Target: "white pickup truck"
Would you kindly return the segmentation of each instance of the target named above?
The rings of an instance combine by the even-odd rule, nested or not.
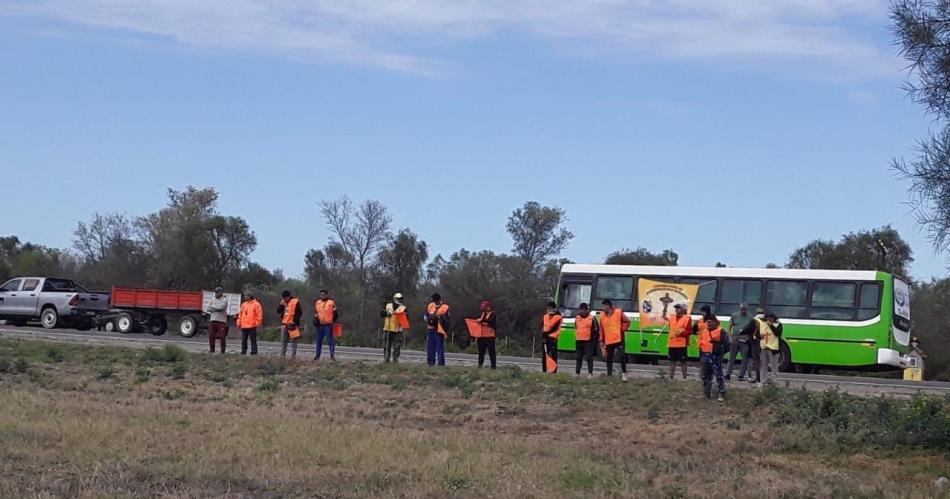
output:
[[[69,279],[38,277],[18,277],[5,282],[0,288],[0,318],[10,324],[23,326],[29,321],[38,319],[44,328],[51,329],[65,325],[79,329],[86,330],[90,328],[95,317],[109,308],[109,294],[90,292]]]

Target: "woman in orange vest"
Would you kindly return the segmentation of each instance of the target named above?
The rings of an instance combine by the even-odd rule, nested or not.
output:
[[[593,357],[599,331],[599,324],[595,317],[590,314],[589,306],[586,302],[579,305],[579,311],[575,320],[576,342],[576,374],[579,376],[581,372],[583,361],[587,362],[588,371],[587,378],[593,378]]]
[[[692,322],[690,317],[686,312],[686,306],[680,303],[674,304],[675,314],[672,318],[666,318],[669,326],[668,341],[668,347],[670,363],[670,379],[674,378],[677,362],[681,367],[683,379],[687,379],[687,368],[686,364],[688,339],[692,332]]]
[[[607,365],[607,375],[612,377],[614,357],[620,355],[621,377],[623,381],[627,381],[627,358],[624,347],[624,333],[629,329],[630,320],[620,308],[613,306],[611,300],[602,300],[602,312],[600,317],[601,345],[604,352]]]
[[[292,296],[290,292],[286,290],[281,293],[282,301],[277,309],[277,313],[282,317],[281,322],[281,357],[285,359],[288,342],[290,342],[292,351],[291,356],[291,360],[296,359],[297,345],[302,333],[300,327],[300,323],[302,315],[302,310],[299,299]]]
[[[552,301],[548,303],[546,312],[542,317],[542,372],[546,372],[557,373],[557,340],[560,334],[562,323],[562,316],[557,309],[556,303]]]
[[[439,293],[434,293],[425,313],[423,318],[427,325],[427,340],[426,344],[427,356],[427,363],[430,367],[435,365],[444,366],[445,362],[444,348],[448,324],[451,319],[448,304],[444,303]]]
[[[241,329],[242,347],[241,354],[245,356],[248,352],[248,341],[250,338],[251,348],[251,355],[258,355],[257,336],[257,328],[263,324],[263,310],[261,305],[250,292],[245,292],[245,300],[241,305],[237,321],[238,328]]]
[[[478,368],[483,367],[486,350],[489,356],[491,369],[496,369],[496,330],[497,324],[496,315],[489,300],[481,301],[480,307],[481,315],[478,320],[482,327],[482,336],[476,339],[478,350]]]
[[[333,335],[333,325],[336,321],[338,317],[337,307],[335,301],[329,297],[329,292],[324,289],[319,292],[318,298],[315,302],[315,307],[314,324],[317,330],[317,334],[314,360],[320,360],[324,338],[327,338],[331,360],[335,360],[335,339]]]
[[[706,320],[706,327],[700,334],[699,344],[701,355],[700,359],[701,365],[701,374],[704,397],[711,398],[712,379],[715,374],[719,394],[718,401],[723,401],[725,394],[725,385],[722,367],[722,362],[725,349],[722,342],[724,334],[719,325],[718,319],[714,316],[709,316]]]

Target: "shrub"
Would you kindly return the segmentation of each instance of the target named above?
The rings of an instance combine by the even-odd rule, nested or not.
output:
[[[278,392],[280,389],[280,384],[276,380],[270,379],[261,383],[257,388],[258,391],[263,392]]]
[[[186,351],[180,347],[173,345],[166,345],[160,349],[156,349],[150,348],[144,351],[142,358],[143,361],[170,363],[175,363],[184,361],[187,355]]]

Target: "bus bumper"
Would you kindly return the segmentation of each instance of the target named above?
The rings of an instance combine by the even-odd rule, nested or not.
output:
[[[910,356],[901,353],[895,350],[882,348],[878,350],[878,364],[884,365],[888,365],[900,368],[906,368],[911,366],[913,361]]]

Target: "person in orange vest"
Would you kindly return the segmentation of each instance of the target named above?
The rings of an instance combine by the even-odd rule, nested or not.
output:
[[[587,378],[593,378],[593,357],[599,331],[599,324],[596,318],[590,314],[589,306],[586,302],[579,305],[579,314],[575,317],[576,345],[576,375],[580,376],[583,362],[586,360],[588,369]]]
[[[611,300],[607,299],[602,301],[602,312],[600,317],[601,345],[607,365],[607,375],[612,377],[614,357],[619,354],[621,369],[621,377],[622,381],[627,381],[627,357],[624,348],[624,335],[630,326],[630,320],[620,308],[613,306]]]
[[[277,313],[282,317],[281,322],[281,357],[285,359],[288,342],[291,343],[291,356],[292,360],[296,358],[297,345],[302,333],[300,325],[302,314],[302,309],[299,299],[291,295],[290,291],[284,290],[281,295],[282,299],[281,303],[277,309]]]
[[[489,356],[491,369],[496,369],[496,335],[497,321],[495,312],[490,301],[486,300],[481,302],[480,307],[481,314],[478,321],[482,326],[482,336],[476,339],[478,350],[478,368],[483,367],[486,350]]]
[[[557,373],[557,340],[559,337],[562,325],[562,316],[558,310],[556,303],[552,301],[548,303],[546,312],[542,317],[542,347],[543,351],[542,360],[542,372],[546,372]]]
[[[699,343],[700,350],[701,374],[704,397],[711,398],[712,379],[715,375],[719,395],[717,401],[723,401],[726,392],[722,366],[725,349],[722,341],[725,334],[720,327],[718,319],[714,316],[709,316],[706,320],[706,326],[700,334]]]
[[[333,335],[333,325],[336,321],[338,317],[338,311],[335,301],[329,295],[328,291],[325,289],[319,292],[318,298],[315,302],[314,325],[316,326],[317,334],[314,360],[319,360],[321,356],[324,338],[327,338],[331,360],[335,360],[335,339]]]
[[[237,326],[241,331],[242,347],[241,354],[245,356],[248,352],[248,341],[250,338],[251,348],[250,355],[258,355],[257,334],[257,328],[263,325],[263,309],[260,303],[256,299],[251,292],[245,292],[245,299],[241,305],[237,321]]]
[[[428,366],[434,366],[437,362],[439,366],[445,366],[445,340],[447,336],[447,330],[450,319],[449,305],[443,302],[441,295],[438,293],[434,293],[431,298],[432,300],[429,304],[423,318],[427,325],[427,340],[426,344],[427,362]]]
[[[688,339],[692,332],[692,322],[690,317],[686,312],[686,306],[680,303],[674,304],[675,315],[672,317],[664,317],[669,325],[668,342],[668,347],[670,363],[670,379],[674,378],[677,362],[681,367],[683,379],[687,379],[687,368],[686,364]]]

